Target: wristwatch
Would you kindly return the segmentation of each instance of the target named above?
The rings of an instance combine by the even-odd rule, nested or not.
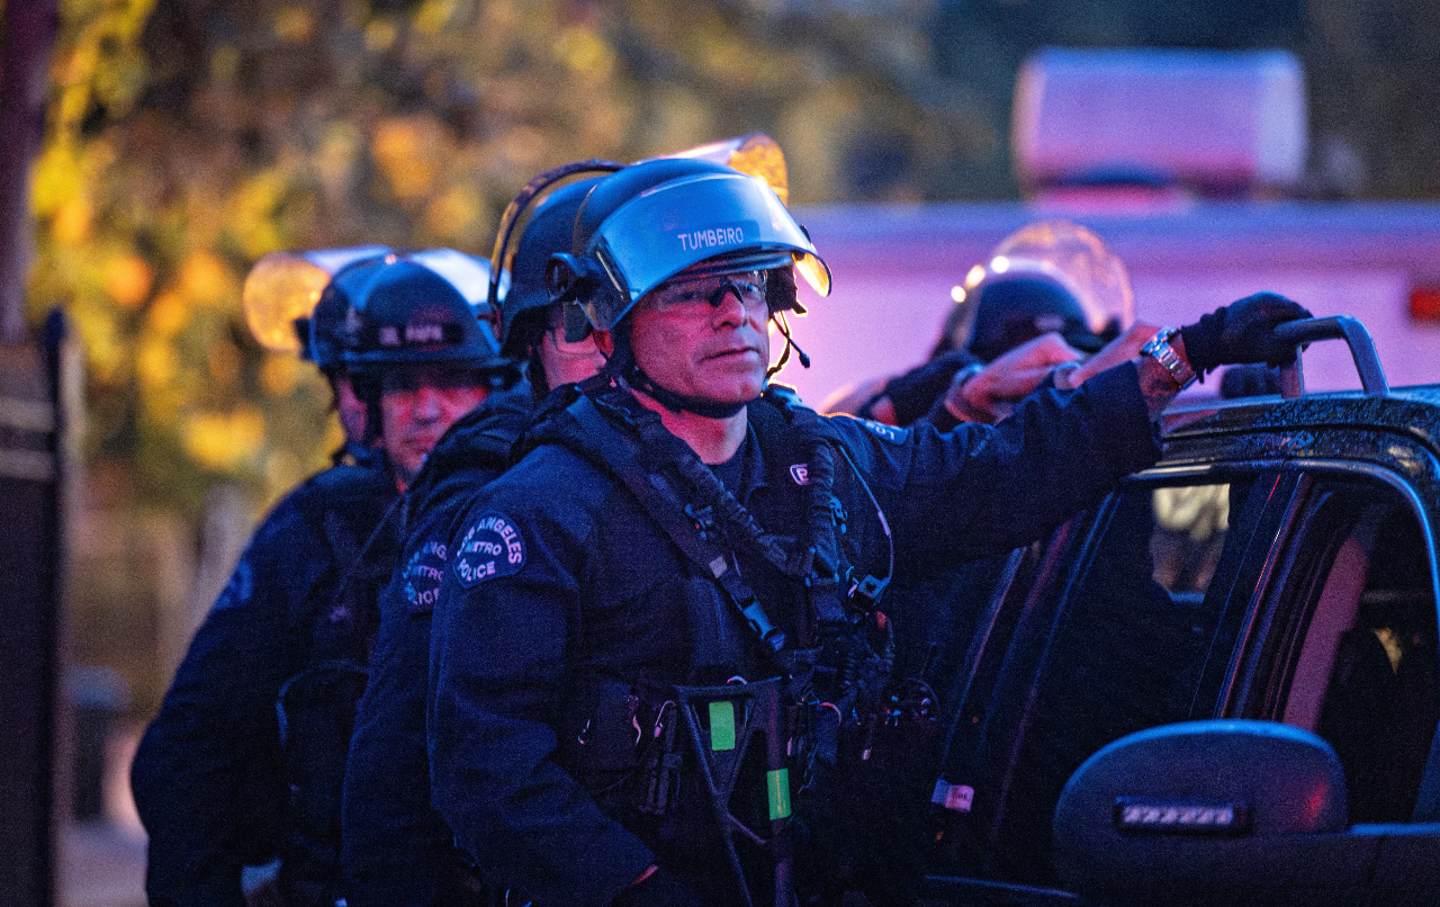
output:
[[[1178,329],[1173,327],[1161,328],[1140,350],[1141,355],[1150,357],[1161,364],[1182,391],[1198,379],[1193,367],[1174,349],[1169,339],[1178,333]]]

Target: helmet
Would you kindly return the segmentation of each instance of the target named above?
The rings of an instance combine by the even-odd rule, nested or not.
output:
[[[765,182],[721,164],[697,159],[658,159],[633,165],[595,185],[583,203],[575,222],[571,252],[552,255],[545,280],[553,301],[577,300],[596,330],[612,330],[644,295],[680,273],[727,273],[788,267],[794,263],[820,295],[828,295],[831,275],[804,231]]]
[[[360,320],[357,309],[368,277],[383,259],[381,254],[352,262],[339,269],[326,285],[308,318],[303,323],[305,329],[300,356],[314,362],[324,373],[339,370],[350,364],[345,353],[358,341]]]
[[[273,252],[262,257],[247,274],[242,291],[242,304],[251,332],[262,346],[276,352],[299,353],[303,359],[313,361],[324,371],[339,367],[338,359],[322,361],[312,349],[312,319],[326,288],[336,274],[354,262],[389,252],[386,246],[372,245],[358,247],[317,250]],[[331,337],[339,325],[328,324],[320,326],[321,333]]]
[[[480,369],[506,370],[508,363],[500,357],[495,337],[481,321],[487,313],[479,288],[489,282],[488,263],[468,256],[467,269],[479,282],[458,284],[442,274],[433,261],[438,257],[446,259],[451,266],[460,264],[459,253],[444,249],[406,255],[392,254],[358,263],[335,280],[337,295],[343,291],[351,304],[343,353],[344,365],[355,371],[368,372],[400,365],[449,364]],[[470,287],[469,299],[462,286]]]
[[[1092,352],[1099,348],[1090,332],[1081,306],[1075,295],[1054,278],[1039,272],[994,275],[974,288],[961,313],[969,316],[963,323],[964,337],[963,348],[985,363],[1034,338],[1051,331],[1059,332],[1075,347]]]
[[[1074,347],[1093,353],[1134,321],[1134,298],[1125,264],[1092,231],[1064,220],[1029,224],[999,242],[985,263],[972,267],[963,284],[952,289],[952,297],[960,306],[948,320],[938,353],[949,347],[947,339],[987,362],[1031,338],[1056,330]]]
[[[528,342],[525,331],[516,332],[517,324],[531,319],[524,314],[542,310],[551,303],[544,280],[550,255],[569,250],[575,217],[588,192],[601,180],[599,176],[569,183],[551,192],[537,204],[519,239],[509,267],[510,285],[499,304],[502,352],[513,357],[521,357]]]

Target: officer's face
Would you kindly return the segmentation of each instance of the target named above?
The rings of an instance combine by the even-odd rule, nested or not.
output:
[[[417,366],[389,370],[382,377],[380,407],[382,422],[382,446],[401,480],[407,485],[419,471],[426,456],[450,425],[487,398],[489,391],[472,370],[434,366]]]
[[[763,388],[769,358],[768,315],[763,271],[675,280],[666,283],[642,299],[632,313],[631,342],[638,365],[659,385],[676,393],[718,403],[746,402],[755,398]]]

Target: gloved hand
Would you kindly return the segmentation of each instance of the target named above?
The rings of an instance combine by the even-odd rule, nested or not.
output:
[[[907,425],[924,415],[936,401],[943,397],[957,372],[978,361],[974,356],[964,350],[952,350],[887,382],[883,390],[883,396],[888,397],[893,405],[896,424]]]
[[[641,882],[625,889],[612,901],[613,907],[697,907],[701,902],[699,896],[685,883],[662,867],[657,869]]]
[[[1203,317],[1197,323],[1180,328],[1186,358],[1198,376],[1223,364],[1257,363],[1263,362],[1273,365],[1284,365],[1294,361],[1295,347],[1277,340],[1274,329],[1283,322],[1312,317],[1308,309],[1278,294],[1263,292],[1246,297]]]

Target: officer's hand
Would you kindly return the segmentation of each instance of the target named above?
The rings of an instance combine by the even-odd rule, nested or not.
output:
[[[1152,338],[1158,330],[1158,326],[1144,322],[1136,322],[1120,336],[1111,341],[1099,351],[1068,372],[1057,372],[1056,385],[1063,388],[1077,387],[1091,377],[1110,368],[1136,358],[1142,346]]]
[[[1282,323],[1312,316],[1306,308],[1278,294],[1263,292],[1246,297],[1203,317],[1197,323],[1180,328],[1186,358],[1198,375],[1224,364],[1253,363],[1264,362],[1273,365],[1283,365],[1294,361],[1295,351],[1293,345],[1282,342],[1275,337],[1275,328]]]
[[[958,375],[946,397],[945,404],[953,416],[964,421],[994,422],[1008,414],[1014,403],[1036,389],[1057,365],[1079,359],[1082,354],[1067,344],[1058,333],[1051,332],[1033,339],[994,360],[977,373]]]
[[[886,382],[882,397],[872,402],[871,412],[863,415],[900,425],[905,425],[924,415],[947,390],[959,371],[978,361],[972,354],[960,350],[953,350]],[[889,403],[892,419],[884,418],[886,411],[877,403]]]
[[[701,901],[698,895],[687,885],[663,868],[657,868],[641,881],[628,887],[612,901],[613,907],[698,907]]]

